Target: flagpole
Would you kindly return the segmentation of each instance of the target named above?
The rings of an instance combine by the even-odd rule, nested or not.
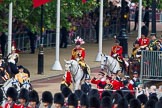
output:
[[[137,36],[138,39],[141,38],[141,32],[142,20],[142,0],[139,0],[139,9],[138,22],[138,26],[139,24],[138,29],[138,38]]]
[[[12,41],[11,43],[12,39],[12,16],[13,6],[12,1],[9,5],[9,18],[8,31],[8,47],[7,54],[8,56],[10,52],[11,54],[11,45]]]
[[[100,0],[100,12],[99,25],[100,23],[99,28],[99,51],[96,58],[96,61],[101,61],[102,47],[102,41],[103,27],[103,0]]]
[[[59,60],[59,49],[60,35],[60,0],[57,0],[57,15],[56,19],[57,17],[56,28],[56,58],[55,62],[52,67],[52,70],[62,70],[62,67]]]

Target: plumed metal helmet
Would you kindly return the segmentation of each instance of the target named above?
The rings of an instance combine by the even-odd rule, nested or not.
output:
[[[42,102],[46,102],[52,104],[53,102],[53,97],[51,92],[49,91],[44,91],[42,94]]]
[[[81,90],[75,90],[75,92],[74,92],[77,97],[77,100],[80,100],[80,98],[83,93],[83,91]]]
[[[95,97],[91,96],[93,97],[90,97],[89,102],[89,107],[98,108],[100,108],[100,102],[99,98]]]
[[[7,89],[6,96],[12,98],[14,102],[15,101],[16,101],[18,96],[18,92],[17,92],[16,88],[12,87],[10,87]]]
[[[57,104],[61,104],[62,107],[64,104],[64,97],[62,93],[55,93],[54,96],[54,103]]]
[[[38,104],[39,103],[39,99],[38,92],[34,90],[33,90],[29,92],[29,102],[32,101],[36,102]]]
[[[3,100],[3,98],[4,98],[2,89],[0,89],[0,104]]]
[[[19,99],[25,99],[27,102],[29,98],[29,92],[26,88],[22,88],[20,91],[19,95]]]
[[[65,98],[68,97],[69,94],[72,93],[72,92],[69,87],[65,86],[62,90],[62,93]]]
[[[83,93],[80,98],[80,102],[81,106],[86,106],[88,108],[89,104],[89,100],[87,95]]]
[[[68,97],[68,105],[71,106],[77,107],[78,103],[77,96],[73,93],[71,93]]]

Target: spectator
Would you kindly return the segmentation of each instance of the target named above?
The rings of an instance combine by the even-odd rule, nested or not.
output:
[[[3,98],[4,98],[2,89],[0,89],[0,108],[3,108]]]
[[[158,91],[157,96],[159,100],[161,96],[162,98],[162,85],[160,85],[158,89]]]
[[[6,38],[7,38],[6,34],[4,32],[0,32],[0,42],[1,48],[2,58],[4,58],[5,54],[5,48],[7,40]]]
[[[68,45],[67,39],[68,41],[68,32],[66,27],[62,27],[61,30],[61,37],[60,48],[67,48],[67,43]]]
[[[43,107],[46,108],[52,108],[53,98],[52,93],[49,91],[45,91],[42,93],[42,97]]]
[[[155,107],[156,108],[161,108],[162,106],[162,102],[160,101],[158,102],[156,102]]]
[[[134,27],[133,31],[134,29],[134,32],[137,28],[138,20],[138,14],[139,16],[138,12],[139,14],[139,9],[137,5],[135,12]]]
[[[149,11],[149,7],[148,5],[145,9],[145,13],[143,19],[143,21],[146,27],[149,29],[149,24],[150,16]]]
[[[55,93],[54,98],[54,107],[57,108],[62,108],[64,105],[64,95],[63,97],[62,93]]]
[[[131,81],[129,82],[136,88],[140,83],[139,75],[137,71],[134,71],[133,73],[133,77]]]
[[[80,100],[81,96],[83,93],[83,91],[81,90],[75,90],[74,94],[76,95],[78,103],[78,107],[82,106],[80,104]]]
[[[149,99],[146,104],[145,107],[146,108],[155,108],[155,105],[156,101],[152,99]]]

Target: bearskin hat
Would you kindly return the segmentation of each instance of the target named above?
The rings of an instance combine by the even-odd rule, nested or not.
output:
[[[128,108],[128,101],[124,98],[123,98],[119,100],[118,106],[121,106],[117,108]]]
[[[138,95],[137,98],[144,106],[148,100],[148,97],[144,94],[140,94],[142,95]]]
[[[100,102],[99,98],[92,96],[89,98],[89,107],[100,108]]]
[[[107,96],[111,98],[112,98],[112,93],[110,91],[106,90],[104,90],[101,95],[102,99],[104,96]]]
[[[19,99],[25,99],[27,102],[29,98],[29,91],[27,89],[23,88],[20,90],[19,97]]]
[[[68,104],[69,106],[73,106],[77,107],[78,104],[77,97],[74,93],[71,93],[68,97]]]
[[[62,93],[55,93],[54,96],[54,103],[61,104],[62,107],[64,104],[64,97]]]
[[[115,92],[119,94],[123,97],[124,97],[124,95],[122,91],[123,90],[118,90]]]
[[[33,90],[29,92],[29,102],[32,101],[36,102],[38,104],[39,103],[39,99],[38,92],[34,90]]]
[[[88,97],[87,95],[83,93],[80,98],[80,102],[81,106],[85,106],[88,107],[89,106],[89,102]]]
[[[65,86],[62,90],[62,93],[65,98],[67,98],[70,93],[72,93],[72,92],[69,87]]]
[[[149,99],[145,105],[145,108],[155,108],[155,103],[157,102],[153,99]]]
[[[1,88],[0,91],[0,104],[3,100],[3,92]]]
[[[14,100],[12,101],[16,101],[18,96],[18,92],[17,92],[16,88],[12,87],[9,87],[7,90],[6,96],[9,97],[10,97]]]
[[[146,26],[142,26],[141,30],[141,34],[147,37],[148,36],[148,32],[149,32],[147,27]]]
[[[139,100],[134,98],[135,99],[131,99],[130,102],[130,107],[139,108],[141,108],[141,104]]]
[[[49,91],[44,91],[42,94],[42,102],[46,102],[52,104],[53,102],[53,97],[51,92]]]
[[[99,93],[97,89],[91,89],[89,93],[88,92],[88,97],[95,97],[99,99],[100,97]]]
[[[101,107],[104,108],[112,108],[112,101],[110,97],[106,96],[104,96],[101,101]]]
[[[77,96],[77,100],[80,100],[80,98],[83,93],[83,91],[81,90],[75,90],[74,94]]]
[[[128,92],[125,97],[127,100],[129,104],[130,100],[135,98],[135,97],[132,93]]]
[[[162,102],[161,101],[158,101],[157,103],[156,101],[155,108],[161,108],[162,106]]]
[[[119,93],[115,93],[113,96],[113,99],[112,97],[113,104],[118,104],[119,102],[122,98],[122,97]]]

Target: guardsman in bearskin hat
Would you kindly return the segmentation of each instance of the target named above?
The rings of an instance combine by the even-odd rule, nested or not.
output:
[[[55,93],[54,96],[54,107],[57,108],[62,108],[64,105],[64,97],[62,93]]]
[[[42,96],[43,108],[52,108],[53,98],[52,93],[49,91],[44,91],[42,94]]]
[[[85,53],[85,48],[84,48],[80,46],[86,42],[82,41],[84,40],[79,37],[78,36],[75,40],[75,44],[76,44],[75,48],[72,50],[72,54],[71,59],[74,60],[78,61],[78,62],[82,68],[85,74],[86,74],[86,78],[90,73],[88,73],[88,68],[90,68],[86,65],[85,61],[86,51]]]
[[[64,99],[65,101],[63,102],[65,102],[64,105],[65,106],[67,106],[67,103],[68,97],[72,92],[70,88],[66,86],[62,88],[64,89],[61,90],[62,95],[63,93]]]
[[[83,93],[80,98],[80,102],[81,108],[88,108],[89,104],[89,100],[87,95]]]
[[[11,77],[14,77],[16,73],[17,75],[18,72],[17,65],[19,57],[19,54],[15,52],[16,50],[16,49],[13,45],[11,49],[12,51],[11,52],[7,57],[8,63],[11,69],[11,71],[9,72],[11,75]]]
[[[18,98],[19,98],[20,106],[19,104],[20,108],[29,108],[28,105],[29,95],[29,91],[27,89],[23,88],[20,90],[20,92]]]
[[[6,93],[7,101],[7,103],[6,103],[4,108],[18,108],[18,105],[16,103],[18,94],[17,90],[13,87],[9,87]]]
[[[113,104],[112,106],[112,99],[110,97],[106,96],[102,98],[101,101],[101,108],[112,108]]]
[[[74,93],[71,93],[68,97],[68,107],[71,108],[77,108],[78,104],[77,97]]]
[[[40,103],[39,100],[38,92],[34,90],[33,90],[29,92],[29,107],[34,108],[39,108]]]
[[[140,48],[142,48],[142,51],[143,49],[144,51],[149,44],[150,40],[151,39],[147,38],[148,32],[149,32],[147,27],[146,26],[142,26],[141,31],[141,39],[140,37],[137,41],[139,42]]]
[[[18,65],[18,71],[20,72],[15,75],[15,79],[18,80],[21,85],[22,85],[24,81],[29,81],[30,80],[27,73],[24,72],[24,67],[20,65],[19,67]]]

